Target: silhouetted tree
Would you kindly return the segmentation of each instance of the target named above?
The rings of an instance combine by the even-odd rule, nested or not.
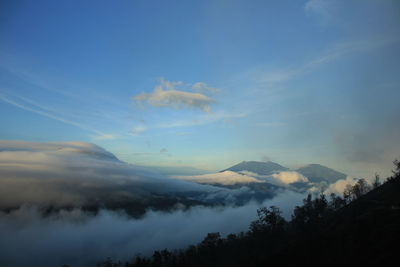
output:
[[[316,217],[320,218],[322,217],[324,212],[328,205],[328,203],[324,194],[320,194],[319,198],[316,198],[314,201],[314,205],[315,213]]]
[[[162,256],[160,252],[159,251],[155,251],[153,254],[152,258],[153,260],[153,265],[156,267],[162,266]]]
[[[346,201],[342,198],[341,197],[336,195],[335,193],[331,193],[330,196],[331,200],[329,204],[330,208],[333,210],[337,210],[346,205]]]
[[[171,253],[166,249],[162,250],[161,253],[162,260],[166,266],[167,264],[168,266],[169,260],[170,262]]]
[[[398,178],[396,179],[400,178],[400,161],[396,159],[397,160],[394,160],[395,169],[393,170],[392,171],[393,175],[394,176],[390,177],[390,179],[394,179]]]
[[[346,203],[347,204],[352,201],[353,189],[353,187],[349,184],[348,183],[345,187],[344,191],[343,192],[343,196]]]
[[[374,189],[380,186],[381,185],[379,173],[378,175],[376,172],[375,176],[373,184],[372,183],[373,189]]]
[[[208,233],[206,237],[204,239],[200,244],[201,247],[212,248],[218,245],[218,244],[221,240],[221,237],[219,232],[215,232],[217,233]]]
[[[363,195],[369,191],[370,191],[370,187],[366,181],[366,180],[362,178],[357,181],[357,182],[352,188],[352,193],[354,197],[354,199],[356,199]]]
[[[278,208],[274,206],[270,206],[270,208],[264,207],[257,210],[258,219],[257,220],[252,222],[250,226],[250,230],[254,233],[262,231],[278,231],[282,230],[284,225],[286,222],[282,216],[281,217],[282,212]]]

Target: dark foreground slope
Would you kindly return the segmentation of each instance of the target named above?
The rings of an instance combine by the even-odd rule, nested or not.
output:
[[[320,223],[308,228],[302,233],[295,232],[293,237],[295,241],[290,242],[288,246],[271,257],[272,262],[288,265],[294,264],[299,261],[314,266],[396,266],[399,261],[397,256],[400,239],[400,181],[398,176],[396,179],[386,183],[355,200],[346,206],[328,215]],[[267,263],[266,259],[263,263]]]
[[[186,249],[172,252],[165,250],[155,252],[151,258],[136,257],[131,263],[113,263],[109,260],[97,266],[247,266],[297,266],[301,265],[310,266],[398,266],[398,245],[400,241],[400,163],[396,162],[397,172],[383,184],[365,194],[360,194],[359,186],[363,183],[353,186],[351,193],[345,199],[332,195],[330,202],[322,195],[314,199],[310,195],[303,201],[303,205],[295,208],[291,222],[286,222],[280,215],[279,209],[275,207],[265,208],[258,210],[259,219],[251,224],[248,232],[221,238],[219,233],[209,233],[202,242],[195,246],[191,246]],[[364,193],[370,189],[363,188]]]

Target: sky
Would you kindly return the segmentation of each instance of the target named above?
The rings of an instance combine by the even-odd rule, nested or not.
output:
[[[353,176],[389,175],[393,160],[400,157],[400,104],[400,2],[385,0],[334,1],[324,0],[292,1],[122,1],[112,3],[108,1],[6,1],[0,2],[0,139],[48,142],[57,141],[86,141],[101,146],[122,160],[132,164],[171,167],[191,167],[212,171],[221,170],[244,160],[270,160],[292,168],[311,163],[320,163]]]

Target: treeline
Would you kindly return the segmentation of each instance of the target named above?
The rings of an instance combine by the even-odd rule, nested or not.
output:
[[[358,180],[355,185],[347,185],[343,193],[343,197],[333,194],[328,197],[322,194],[314,198],[309,194],[303,201],[303,205],[295,207],[291,220],[286,222],[277,206],[264,207],[257,210],[258,218],[250,224],[249,231],[238,234],[230,234],[226,238],[222,238],[219,233],[210,233],[196,246],[192,245],[185,249],[170,251],[166,249],[161,251],[155,251],[152,257],[144,257],[138,256],[130,262],[114,262],[110,259],[96,265],[100,267],[127,267],[212,266],[290,266],[294,265],[325,266],[363,266],[393,265],[393,260],[397,262],[397,247],[400,240],[399,226],[400,222],[400,162],[396,160],[394,174],[381,184],[378,174],[372,186],[362,179]]]

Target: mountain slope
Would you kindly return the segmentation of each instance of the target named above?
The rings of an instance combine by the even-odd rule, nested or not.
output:
[[[325,166],[318,164],[310,164],[306,166],[298,169],[296,171],[300,173],[309,179],[310,182],[322,182],[324,181],[328,183],[334,183],[338,180],[342,179],[346,179],[346,174],[339,172]]]
[[[356,200],[327,217],[325,226],[322,224],[315,227],[308,233],[292,243],[290,247],[275,255],[271,261],[279,262],[281,266],[292,266],[299,262],[303,262],[313,258],[312,266],[341,266],[395,266],[398,259],[398,251],[397,246],[400,235],[400,231],[398,226],[400,222],[400,214],[399,210],[400,200],[400,183],[399,176],[396,178],[386,183]],[[286,254],[286,258],[281,256]]]
[[[289,169],[271,161],[267,162],[248,161],[244,161],[242,162],[237,164],[227,169],[221,171],[221,172],[228,171],[238,172],[243,171],[247,171],[255,173],[259,175],[270,175],[274,173],[275,172],[281,171],[285,171],[289,170]]]

